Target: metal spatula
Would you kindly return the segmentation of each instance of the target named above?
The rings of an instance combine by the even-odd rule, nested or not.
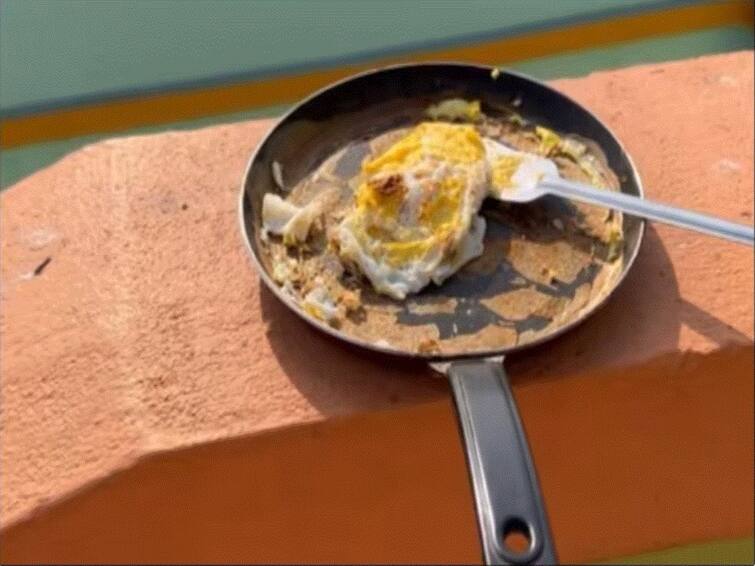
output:
[[[529,202],[548,194],[555,195],[569,199],[614,209],[628,214],[677,226],[753,246],[755,235],[753,227],[728,221],[709,215],[650,201],[646,199],[620,192],[604,190],[580,183],[565,180],[559,177],[545,176],[536,186],[514,188],[502,190],[496,195],[499,200],[510,202]]]

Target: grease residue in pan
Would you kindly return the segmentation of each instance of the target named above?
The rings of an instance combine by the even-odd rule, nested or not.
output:
[[[334,254],[328,251],[327,230],[341,220],[353,197],[352,181],[363,159],[396,138],[397,131],[388,131],[370,140],[350,144],[333,154],[289,192],[287,199],[302,206],[315,197],[328,199],[327,213],[305,248],[289,249],[273,237],[262,244],[263,260],[269,273],[279,273],[278,281],[299,303],[312,287],[325,281],[331,295],[348,294],[355,302],[346,315],[334,321],[341,331],[358,339],[403,350],[449,354],[471,353],[526,344],[577,318],[585,310],[601,300],[621,274],[623,263],[621,247],[615,245],[622,226],[622,216],[597,207],[547,197],[529,204],[506,204],[488,199],[481,210],[487,222],[483,255],[469,263],[440,286],[432,285],[400,302],[374,292],[368,282],[341,268]],[[562,139],[577,141],[592,167],[589,171],[567,155],[552,155],[561,175],[568,179],[600,185],[618,191],[619,182],[608,166],[599,148],[588,140],[562,135]],[[540,142],[532,129],[501,120],[488,118],[478,125],[481,134],[521,150],[535,152]]]

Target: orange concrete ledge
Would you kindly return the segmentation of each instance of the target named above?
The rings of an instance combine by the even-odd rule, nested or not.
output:
[[[112,140],[85,148],[16,185],[1,196],[2,294],[0,493],[0,558],[4,561],[471,562],[479,557],[470,495],[446,386],[419,364],[400,363],[343,346],[307,327],[263,289],[248,263],[236,227],[236,197],[245,162],[270,122],[250,122],[190,132]],[[753,250],[662,226],[652,227],[634,270],[608,306],[576,330],[553,343],[511,359],[508,366],[539,472],[560,556],[564,561],[587,561],[713,538],[750,536],[753,529]],[[650,197],[753,223],[753,54],[748,52],[605,73],[555,83],[609,122],[635,159]]]

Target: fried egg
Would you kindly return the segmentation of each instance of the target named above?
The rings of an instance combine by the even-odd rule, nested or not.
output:
[[[487,175],[484,144],[474,126],[427,122],[418,125],[381,154],[364,162],[355,196],[355,206],[340,224],[337,235],[340,255],[343,260],[357,265],[378,292],[400,299],[423,288],[431,281],[439,284],[465,262],[481,253],[485,222],[476,216],[487,189]]]
[[[400,300],[431,283],[440,284],[470,260],[482,254],[486,222],[478,213],[485,196],[500,196],[503,190],[534,187],[543,175],[558,175],[554,162],[539,156],[515,150],[491,139],[484,139],[473,125],[442,122],[423,122],[411,129],[381,153],[364,161],[357,181],[353,207],[337,227],[334,240],[342,261],[357,268],[378,292]]]
[[[322,212],[320,202],[314,201],[303,207],[299,207],[285,200],[273,193],[266,193],[263,199],[262,213],[263,229],[262,235],[264,240],[269,232],[281,236],[286,245],[295,245],[305,242],[309,234],[312,223]]]

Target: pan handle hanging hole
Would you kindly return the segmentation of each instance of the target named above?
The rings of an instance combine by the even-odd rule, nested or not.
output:
[[[510,517],[503,523],[501,534],[503,547],[513,555],[523,555],[528,553],[533,547],[533,538],[532,530],[528,524],[522,519],[518,517]]]

